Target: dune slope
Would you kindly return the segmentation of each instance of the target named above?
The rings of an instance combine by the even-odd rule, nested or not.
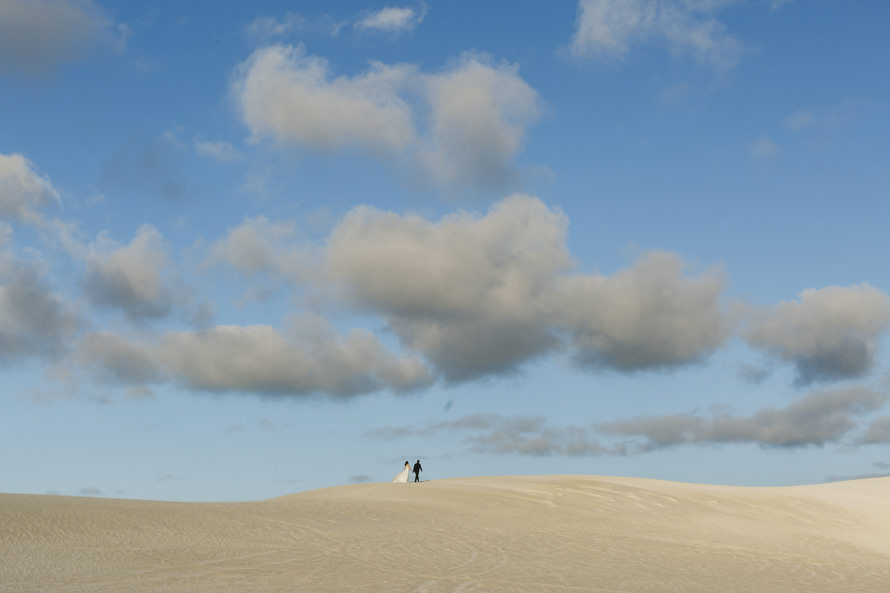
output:
[[[173,503],[28,495],[0,495],[0,592],[306,592],[389,591],[422,592],[487,591],[716,592],[886,592],[890,586],[890,478],[787,488],[740,488],[592,476],[467,478],[404,484],[365,484],[319,490],[260,502],[213,504]]]

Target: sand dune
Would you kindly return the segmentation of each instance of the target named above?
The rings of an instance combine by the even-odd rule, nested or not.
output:
[[[308,592],[393,591],[415,592],[526,591],[670,592],[887,592],[890,588],[890,478],[786,488],[741,488],[590,476],[467,478],[404,484],[385,483],[344,486],[251,503],[195,504],[27,495],[0,495],[0,592]]]

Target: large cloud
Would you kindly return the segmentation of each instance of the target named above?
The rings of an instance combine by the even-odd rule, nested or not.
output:
[[[49,181],[35,173],[30,163],[20,155],[0,155],[0,364],[32,357],[54,357],[66,351],[70,340],[81,326],[81,321],[63,297],[55,293],[45,279],[45,272],[38,257],[31,261],[20,260],[14,251],[14,234],[13,225],[1,219],[39,223],[44,221],[39,209],[59,199],[58,194]]]
[[[294,396],[323,395],[341,398],[388,389],[397,393],[406,393],[426,387],[432,382],[432,376],[423,362],[415,358],[398,356],[390,352],[368,331],[356,329],[343,336],[338,334],[323,319],[312,316],[293,316],[284,332],[270,325],[222,325],[196,331],[169,331],[155,338],[123,335],[107,331],[94,332],[82,337],[68,363],[68,371],[83,372],[98,384],[129,388],[132,393],[145,394],[153,384],[170,382],[191,390],[222,393],[231,392],[269,396]]]
[[[562,334],[569,336],[572,355],[580,365],[626,371],[674,367],[702,360],[721,344],[728,329],[719,300],[723,287],[721,275],[715,273],[696,278],[685,276],[679,257],[665,253],[649,253],[631,268],[612,276],[571,274],[573,263],[565,244],[568,218],[532,197],[517,194],[498,203],[483,217],[459,213],[434,224],[414,216],[400,216],[367,208],[353,210],[332,233],[327,246],[328,269],[335,279],[345,285],[360,305],[385,315],[392,329],[409,345],[430,359],[448,380],[461,381],[489,374],[513,371],[522,362],[557,349]]]
[[[437,317],[445,319],[486,310],[522,309],[538,295],[547,290],[554,276],[573,264],[564,242],[568,221],[560,211],[550,209],[537,198],[518,193],[497,203],[484,215],[460,212],[432,222],[415,215],[401,215],[368,207],[357,207],[347,214],[330,235],[326,249],[327,265],[333,277],[347,285],[358,302],[372,309],[403,317]]]
[[[612,368],[624,371],[675,367],[704,360],[724,342],[730,328],[727,316],[719,301],[724,287],[723,275],[715,270],[694,278],[685,275],[683,262],[677,255],[665,252],[651,252],[644,255],[630,268],[607,277],[596,274],[562,277],[554,294],[554,317],[571,337],[574,359],[579,365],[594,368]]]
[[[104,39],[119,42],[126,36],[126,28],[120,25],[116,26],[93,0],[3,0],[0,4],[0,69],[13,69],[29,72],[37,72],[50,69],[77,56],[92,44]]]
[[[872,369],[878,338],[890,325],[890,296],[867,284],[846,287],[833,286],[820,289],[809,289],[801,292],[799,300],[780,303],[759,312],[745,333],[745,338],[752,347],[761,349],[782,360],[794,364],[797,371],[797,384],[804,385],[819,381],[828,381],[860,377]]]
[[[175,379],[189,388],[210,391],[235,391],[274,395],[302,395],[320,393],[342,397],[388,389],[398,392],[409,392],[429,385],[431,377],[425,365],[417,359],[396,357],[386,350],[372,334],[363,330],[353,330],[344,338],[336,335],[327,325],[300,317],[285,334],[270,326],[219,326],[203,331],[170,333],[160,344],[160,356]]]
[[[255,138],[267,136],[279,140],[321,150],[336,150],[353,146],[372,151],[399,152],[415,140],[415,133],[410,106],[400,95],[400,90],[414,74],[414,68],[409,66],[388,66],[375,62],[367,73],[350,77],[331,77],[327,60],[306,54],[302,46],[273,45],[256,51],[240,67],[234,90],[239,101],[244,120]]]
[[[109,331],[101,330],[86,334],[78,341],[68,362],[68,368],[61,366],[57,370],[57,375],[71,379],[71,369],[86,371],[96,385],[107,385],[124,388],[130,397],[141,397],[152,394],[151,385],[164,382],[167,380],[153,347],[149,343]],[[77,389],[77,381],[71,381],[71,390]]]
[[[97,331],[85,335],[79,342],[74,356],[79,365],[90,370],[98,381],[105,383],[139,386],[163,381],[163,374],[155,353],[148,344],[108,331]]]
[[[518,195],[496,204],[485,217],[461,212],[434,223],[413,215],[404,216],[365,207],[352,210],[330,235],[326,251],[328,272],[359,307],[383,315],[406,344],[424,354],[451,381],[467,380],[487,374],[513,371],[518,364],[553,348],[555,340],[543,310],[542,299],[556,274],[572,263],[565,247],[566,218],[534,198]]]
[[[734,331],[736,320],[724,300],[725,278],[719,267],[694,274],[678,255],[661,251],[644,252],[634,264],[610,275],[579,272],[566,244],[568,217],[532,196],[516,194],[494,204],[487,213],[458,212],[435,220],[363,206],[346,213],[320,247],[297,244],[293,226],[260,218],[246,220],[213,246],[213,259],[226,262],[246,275],[290,282],[320,307],[335,303],[382,319],[405,347],[423,355],[446,381],[454,383],[518,371],[527,361],[550,354],[566,355],[580,368],[629,372],[672,369],[706,361]],[[742,334],[750,345],[796,365],[799,383],[859,377],[872,367],[877,341],[890,324],[890,299],[879,290],[863,285],[846,288],[831,287],[803,292],[800,300],[754,311]]]
[[[332,76],[327,60],[306,54],[302,46],[271,45],[257,50],[240,66],[232,89],[244,121],[255,139],[266,138],[319,151],[362,150],[412,170],[414,175],[444,186],[498,186],[512,175],[512,159],[520,148],[525,129],[539,115],[538,93],[520,78],[514,65],[496,64],[476,54],[466,53],[441,73],[423,74],[413,65],[372,62],[369,71],[351,76]]]
[[[151,225],[142,225],[129,245],[120,245],[103,234],[91,248],[87,260],[87,268],[84,280],[84,286],[87,297],[95,306],[106,307],[121,310],[130,320],[139,321],[166,316],[179,298],[164,274],[168,261],[160,233]]]
[[[520,151],[526,127],[537,118],[540,109],[538,94],[518,74],[518,65],[504,65],[495,67],[475,54],[464,54],[444,72],[424,77],[426,96],[430,113],[427,134],[421,154],[423,169],[441,186],[470,185],[484,187],[501,187],[513,177],[512,158]]]
[[[48,179],[39,175],[35,170],[33,164],[20,154],[12,154],[6,155],[0,154],[0,219],[4,219],[16,221],[37,222],[41,220],[40,210],[48,205],[59,202],[59,194]]]
[[[742,46],[726,29],[725,25],[714,18],[713,13],[722,6],[732,4],[736,0],[579,0],[575,32],[571,41],[571,50],[574,55],[608,60],[625,57],[633,44],[653,41],[665,45],[671,52],[691,55],[699,61],[719,69],[733,67],[741,57]]]
[[[15,265],[10,269],[5,270],[0,280],[0,362],[8,362],[28,356],[53,357],[66,350],[68,342],[80,325],[80,321],[61,297],[53,293],[35,270],[24,266]]]
[[[720,299],[723,288],[722,276],[717,271],[689,277],[679,257],[663,252],[646,253],[633,267],[610,276],[573,273],[575,264],[566,248],[567,217],[536,198],[518,194],[497,202],[486,214],[459,212],[436,221],[361,206],[351,211],[335,226],[319,256],[287,242],[288,226],[250,218],[214,246],[213,256],[248,274],[277,274],[292,279],[308,278],[328,292],[361,312],[381,316],[405,346],[424,355],[449,383],[514,372],[527,360],[566,349],[577,363],[588,368],[627,371],[673,368],[703,360],[723,342],[729,327]]]

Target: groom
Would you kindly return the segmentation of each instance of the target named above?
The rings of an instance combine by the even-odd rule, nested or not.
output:
[[[422,468],[419,459],[418,459],[413,467],[413,471],[415,475],[415,482],[419,482],[419,474],[422,470]]]

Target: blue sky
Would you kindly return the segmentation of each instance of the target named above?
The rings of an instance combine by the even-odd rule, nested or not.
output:
[[[542,7],[540,3],[192,2],[135,3],[91,0],[0,0],[0,371],[5,379],[0,414],[0,491],[181,500],[255,500],[313,488],[392,478],[405,459],[423,459],[426,479],[493,474],[609,474],[743,485],[784,485],[890,473],[890,296],[887,278],[890,104],[886,3],[787,0],[583,0]]]

